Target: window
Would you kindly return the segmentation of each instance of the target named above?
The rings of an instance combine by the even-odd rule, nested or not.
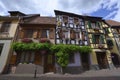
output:
[[[104,44],[104,39],[103,35],[92,35],[92,42],[95,44]]]
[[[49,33],[50,33],[48,29],[43,29],[41,34],[41,38],[49,38]]]
[[[80,37],[80,32],[76,32],[76,39],[79,39]]]
[[[32,38],[33,36],[33,30],[31,29],[26,29],[28,30],[24,30],[26,31],[25,34],[25,38]]]
[[[71,53],[70,55],[69,53],[69,63],[75,63],[74,54],[75,53]]]
[[[73,23],[74,21],[72,17],[69,17],[69,23]]]
[[[107,45],[110,46],[114,46],[113,41],[111,39],[107,39]]]
[[[11,22],[3,22],[2,26],[1,27],[0,32],[8,32],[10,27]]]
[[[0,55],[1,55],[3,47],[4,44],[0,44]]]
[[[68,39],[68,31],[64,31],[63,34],[64,38]]]

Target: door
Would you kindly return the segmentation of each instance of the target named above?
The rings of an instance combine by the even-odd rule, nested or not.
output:
[[[119,67],[120,65],[120,61],[119,56],[115,53],[111,53],[111,55],[112,61],[115,67]]]
[[[51,72],[55,72],[55,58],[53,54],[46,54],[48,55],[44,55],[44,73]]]
[[[87,53],[82,53],[81,55],[81,59],[83,70],[89,70],[89,54]]]
[[[97,59],[98,63],[100,69],[104,69],[108,67],[107,57],[105,52],[96,52]]]
[[[42,58],[43,56],[39,54],[41,53],[35,53],[34,63],[37,65],[42,65]]]

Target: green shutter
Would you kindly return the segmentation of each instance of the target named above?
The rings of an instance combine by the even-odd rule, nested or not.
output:
[[[106,32],[109,33],[110,33],[108,28],[106,28]]]
[[[97,26],[100,30],[101,24],[100,26],[100,22],[97,21],[96,24],[97,25],[96,28]]]
[[[93,33],[92,36],[92,43],[95,43],[95,37]]]
[[[88,27],[91,29],[92,28],[91,23],[92,22],[88,21]]]
[[[103,45],[105,43],[104,40],[104,39],[103,35],[100,35],[100,41]]]

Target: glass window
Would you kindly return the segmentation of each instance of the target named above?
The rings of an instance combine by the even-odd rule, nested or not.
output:
[[[2,26],[0,30],[2,32],[8,32],[10,27],[11,22],[3,22]]]
[[[49,38],[49,30],[47,29],[43,29],[41,34],[41,38]]]
[[[25,38],[32,38],[33,36],[33,30],[32,29],[28,29],[26,30],[25,31]]]

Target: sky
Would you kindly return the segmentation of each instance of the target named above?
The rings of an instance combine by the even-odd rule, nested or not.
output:
[[[54,11],[55,10],[59,10],[67,12],[70,12],[82,15],[87,15],[92,16],[103,17],[103,19],[111,19],[116,21],[120,21],[120,0],[0,0],[0,15],[9,15],[8,12],[9,11],[20,11],[27,14],[40,14],[42,16],[55,16]]]

